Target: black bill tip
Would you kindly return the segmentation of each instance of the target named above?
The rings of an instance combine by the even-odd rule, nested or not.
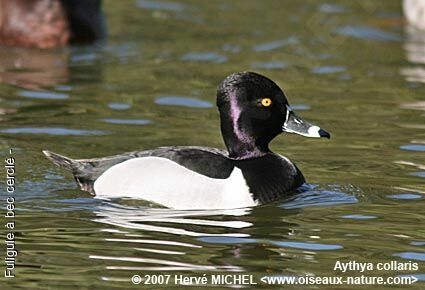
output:
[[[320,136],[320,137],[324,137],[330,139],[330,134],[324,130],[322,129],[321,128],[318,132]]]

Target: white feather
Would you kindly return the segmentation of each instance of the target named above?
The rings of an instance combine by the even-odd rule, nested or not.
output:
[[[176,209],[224,209],[248,207],[258,205],[253,199],[245,180],[240,169],[235,168],[227,179],[217,179],[208,177],[188,169],[166,158],[154,157],[143,157],[129,160],[113,166],[104,172],[94,183],[94,190],[97,197],[104,198],[125,197],[142,199]]]
[[[404,0],[403,3],[403,8],[405,16],[411,25],[415,26],[415,27],[420,29],[425,30],[425,1],[423,0]]]

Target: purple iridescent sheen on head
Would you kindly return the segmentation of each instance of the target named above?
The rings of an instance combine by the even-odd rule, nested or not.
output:
[[[281,126],[285,120],[285,108],[284,106],[287,102],[283,93],[280,89],[274,82],[267,78],[258,74],[250,72],[240,72],[232,74],[225,78],[218,88],[217,95],[217,105],[220,112],[221,128],[223,137],[229,152],[229,157],[233,159],[244,159],[260,157],[265,155],[270,152],[268,144],[274,137],[282,132]],[[273,106],[262,107],[261,100],[266,97],[270,98],[271,102],[275,102]]]
[[[239,126],[239,119],[242,112],[242,110],[238,103],[238,101],[237,96],[235,91],[231,91],[229,94],[230,110],[230,114],[232,122],[233,131],[234,133],[240,141],[245,142],[252,142],[253,140],[252,136],[249,135],[244,132]]]
[[[298,134],[309,137],[329,137],[329,133],[303,120],[291,110],[285,95],[276,83],[264,76],[251,72],[234,73],[225,78],[217,90],[217,104],[220,113],[221,129],[224,141],[229,152],[229,157],[233,159],[240,160],[265,156],[270,153],[269,144],[275,137],[284,131]],[[269,101],[268,105],[262,104],[265,99]]]

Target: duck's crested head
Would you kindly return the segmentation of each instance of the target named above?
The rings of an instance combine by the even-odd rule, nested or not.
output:
[[[218,87],[217,96],[217,105],[220,112],[221,126],[222,134],[231,158],[242,159],[257,157],[264,155],[269,152],[268,145],[271,140],[283,131],[295,133],[310,137],[329,137],[328,133],[316,126],[314,126],[297,116],[291,109],[284,93],[278,85],[268,78],[257,73],[251,72],[238,72],[227,76]]]
[[[279,99],[285,102],[287,102],[284,94],[277,84],[268,78],[255,72],[244,71],[240,72],[233,73],[225,78],[219,86],[217,93],[217,106],[219,107],[227,103],[231,102],[232,98],[231,96],[236,92],[238,99],[246,98],[247,100],[252,99],[258,98],[258,96],[266,94],[271,95],[279,95]]]

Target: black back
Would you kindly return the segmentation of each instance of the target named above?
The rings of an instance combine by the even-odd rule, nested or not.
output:
[[[163,147],[151,150],[130,152],[119,155],[101,158],[90,159],[72,160],[68,161],[70,169],[83,190],[93,193],[93,185],[96,179],[108,169],[112,166],[133,158],[146,157],[151,156],[165,158],[170,160],[193,171],[211,178],[222,179],[228,178],[236,166],[240,169],[254,199],[262,203],[270,202],[293,192],[305,182],[303,175],[294,164],[278,155],[272,153],[268,153],[262,157],[238,160],[228,158],[225,151],[213,148],[199,147],[177,147]]]
[[[60,166],[72,171],[76,180],[83,190],[94,193],[93,185],[97,178],[101,175],[108,169],[113,166],[133,158],[146,157],[152,156],[165,158],[175,162],[191,170],[203,175],[213,178],[224,179],[229,177],[234,168],[233,162],[226,157],[226,152],[219,149],[193,146],[183,147],[176,146],[172,147],[162,147],[151,150],[129,152],[114,156],[110,156],[101,158],[85,159],[73,160],[57,154],[50,152],[48,156],[54,163]]]
[[[152,150],[150,156],[161,157],[169,159],[193,171],[211,178],[224,179],[229,177],[234,168],[233,162],[225,156],[225,152],[214,148],[198,147],[166,147]]]

